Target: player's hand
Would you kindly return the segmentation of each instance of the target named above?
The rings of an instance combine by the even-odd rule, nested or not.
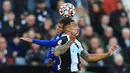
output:
[[[116,50],[118,46],[114,45],[112,45],[108,52],[109,55],[113,55],[111,54]]]
[[[19,39],[32,43],[32,39],[27,37],[22,37]]]
[[[53,61],[50,57],[47,62],[47,66],[49,67],[53,65],[55,62],[56,61]]]

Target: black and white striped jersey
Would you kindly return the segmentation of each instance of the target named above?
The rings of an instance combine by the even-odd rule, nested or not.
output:
[[[64,54],[60,55],[60,61],[61,59],[60,63],[61,62],[59,66],[59,69],[64,72],[68,73],[78,71],[80,70],[80,56],[81,52],[83,49],[83,47],[82,47],[80,42],[76,39],[75,41],[70,47]],[[64,44],[68,41],[70,40],[68,35],[66,34],[64,34],[58,42],[57,44],[59,45],[63,45]]]

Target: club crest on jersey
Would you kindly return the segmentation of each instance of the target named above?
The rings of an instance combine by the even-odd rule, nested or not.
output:
[[[72,53],[72,54],[76,54],[76,55],[81,53],[80,47],[79,49],[76,45],[72,44],[70,48]]]
[[[72,49],[72,53],[76,53],[80,54],[81,53],[80,49]]]

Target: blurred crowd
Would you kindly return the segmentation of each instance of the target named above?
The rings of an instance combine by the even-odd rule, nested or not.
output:
[[[3,64],[10,64],[23,65],[27,64],[32,65],[36,65],[43,64],[47,53],[48,47],[40,46],[36,44],[28,43],[19,39],[21,36],[28,37],[38,39],[44,39],[48,40],[53,38],[53,37],[57,35],[56,28],[56,26],[58,22],[61,17],[58,10],[61,5],[66,2],[68,2],[74,4],[76,8],[76,14],[73,18],[78,24],[80,27],[80,34],[78,37],[85,49],[90,53],[102,53],[107,52],[111,45],[115,44],[118,45],[118,50],[115,51],[112,56],[103,60],[97,62],[84,63],[83,59],[82,61],[82,65],[85,66],[89,65],[90,66],[101,66],[99,67],[108,66],[113,66],[114,68],[115,69],[109,71],[114,71],[117,73],[121,72],[122,73],[127,71],[127,66],[130,66],[130,57],[129,59],[130,51],[130,0],[0,0],[0,53],[0,65]],[[111,73],[113,72],[108,72]]]

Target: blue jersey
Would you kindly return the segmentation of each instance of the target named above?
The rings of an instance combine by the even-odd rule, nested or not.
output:
[[[46,59],[45,59],[44,63],[45,65],[50,57],[54,62],[55,59],[55,62],[52,66],[53,69],[58,70],[58,65],[60,64],[60,60],[58,56],[54,56],[54,51],[55,47],[50,47],[48,52],[47,55]],[[53,40],[57,40],[58,41],[61,37],[63,33],[64,32],[61,33],[54,38]]]

